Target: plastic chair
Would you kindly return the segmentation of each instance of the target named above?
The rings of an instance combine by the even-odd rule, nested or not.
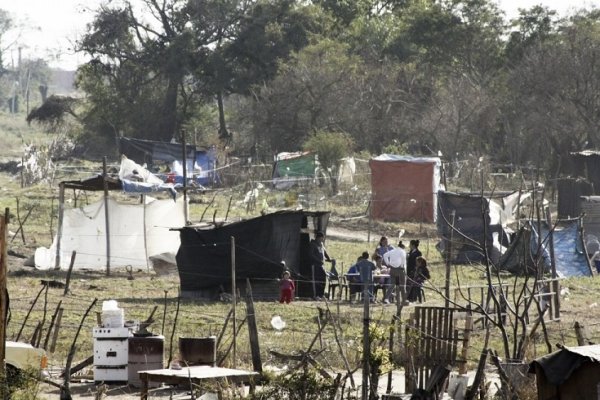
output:
[[[329,276],[328,275],[327,279],[329,295],[329,299],[333,301],[336,297],[335,296],[336,289],[340,288],[340,295],[341,293],[341,283],[339,277],[336,279]]]

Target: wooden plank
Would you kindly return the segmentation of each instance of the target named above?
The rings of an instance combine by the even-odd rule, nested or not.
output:
[[[448,328],[447,310],[438,310],[435,336],[437,340],[436,341],[436,350],[435,357],[439,361],[445,359],[446,345],[446,337],[445,333]],[[431,368],[435,367],[432,364]]]

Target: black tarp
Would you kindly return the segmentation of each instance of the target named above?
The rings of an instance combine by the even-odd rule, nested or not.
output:
[[[557,205],[558,218],[571,218],[580,216],[581,212],[581,197],[592,195],[594,191],[591,183],[581,178],[561,178],[556,181],[558,196],[558,207]]]
[[[70,189],[90,191],[100,191],[104,190],[104,177],[101,175],[96,175],[96,176],[82,180],[66,181],[60,182],[66,189]],[[107,188],[109,191],[116,190],[122,190],[122,183],[120,179],[116,178],[106,177]]]
[[[145,163],[149,166],[153,165],[155,161],[171,162],[183,159],[182,144],[153,141],[133,138],[121,137],[119,140],[119,149],[120,153],[125,155],[136,162],[141,165]],[[186,146],[187,160],[195,160],[196,147],[188,144]]]
[[[588,345],[590,346],[569,347],[565,347],[553,353],[546,355],[535,360],[529,364],[529,372],[536,372],[536,367],[541,368],[545,376],[548,383],[552,385],[560,385],[567,381],[585,362],[600,363],[600,345]]]
[[[329,216],[328,212],[283,211],[210,229],[187,227],[180,228],[181,245],[176,257],[182,292],[195,292],[222,287],[226,290],[231,287],[231,237],[235,237],[236,248],[235,259],[237,280],[244,281],[248,278],[259,282],[280,278],[282,273],[281,261],[285,261],[287,269],[291,271],[293,279],[297,280],[297,297],[312,296],[312,287],[309,282],[311,274],[311,268],[308,256],[310,240],[314,231],[320,230],[325,232]]]
[[[437,228],[441,238],[440,249],[443,253],[447,244],[452,236],[451,257],[451,262],[461,264],[472,262],[479,262],[485,259],[483,250],[486,246],[489,252],[493,246],[492,233],[502,230],[502,226],[491,226],[489,212],[485,211],[488,207],[487,199],[479,195],[459,194],[439,191],[438,196],[438,209]],[[459,232],[452,232],[452,211],[456,212],[454,218],[454,228]]]
[[[569,162],[568,164],[572,165],[572,170],[566,171],[569,175],[586,178],[593,186],[594,191],[593,192],[594,195],[600,195],[600,151],[594,150],[585,150],[583,151],[570,153]]]

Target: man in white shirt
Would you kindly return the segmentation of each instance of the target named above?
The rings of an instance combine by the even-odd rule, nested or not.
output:
[[[408,301],[406,299],[406,253],[402,241],[400,241],[397,247],[387,252],[383,256],[383,264],[387,266],[390,270],[390,276],[392,283],[388,289],[385,298],[385,302],[388,304],[394,291],[396,292],[396,301],[400,301],[400,297],[403,305],[408,305]]]

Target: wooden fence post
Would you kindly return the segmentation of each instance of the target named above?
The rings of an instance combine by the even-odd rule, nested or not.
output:
[[[262,373],[262,362],[260,352],[260,348],[257,325],[256,322],[254,305],[253,301],[251,284],[248,278],[246,280],[246,316],[248,324],[249,339],[250,343],[252,358],[253,368],[255,372]]]
[[[7,207],[4,216],[0,216],[0,376],[5,376],[5,370],[4,366],[5,354],[6,328],[6,317],[8,309],[7,300],[8,300],[7,291],[7,228],[9,211]],[[5,395],[5,386],[3,383],[0,388],[0,394]]]

